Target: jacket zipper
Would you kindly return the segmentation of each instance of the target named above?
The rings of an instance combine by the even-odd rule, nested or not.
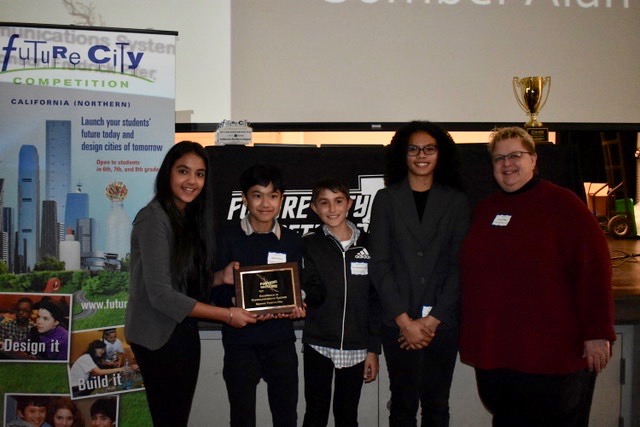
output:
[[[343,263],[343,284],[344,292],[343,307],[341,327],[340,350],[344,350],[343,346],[344,342],[345,327],[346,317],[346,310],[348,294],[347,283],[347,272],[346,257],[347,251],[352,249],[355,245],[345,250],[340,243],[334,238],[332,238],[340,251],[342,255]]]
[[[343,276],[344,292],[343,311],[342,318],[341,333],[341,337],[340,350],[343,350],[344,336],[346,316],[346,310],[348,293],[347,286],[347,276],[346,255],[346,251],[342,249],[343,265]]]

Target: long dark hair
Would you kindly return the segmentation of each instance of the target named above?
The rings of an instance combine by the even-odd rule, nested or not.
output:
[[[169,217],[172,229],[171,268],[172,280],[188,295],[196,299],[204,298],[210,279],[210,267],[213,263],[213,238],[212,219],[205,221],[206,212],[211,212],[207,192],[207,184],[209,176],[208,159],[206,152],[199,143],[188,141],[181,141],[173,146],[166,155],[157,174],[155,185],[156,192],[155,197]],[[187,205],[183,213],[176,207],[174,194],[171,189],[171,170],[178,159],[189,153],[195,154],[204,161],[206,168],[205,182],[201,191],[197,198]]]
[[[101,364],[104,357],[104,355],[100,357],[97,354],[97,350],[100,349],[106,349],[106,343],[105,343],[101,340],[95,340],[90,343],[89,344],[86,353],[90,355],[92,359],[97,365]]]
[[[434,173],[434,182],[450,186],[457,189],[462,190],[462,183],[459,171],[459,161],[454,141],[449,133],[436,124],[428,121],[411,121],[398,128],[391,141],[385,148],[385,185],[388,186],[403,181],[407,176],[408,171],[407,164],[407,149],[410,137],[417,132],[426,132],[435,139],[438,147],[438,158]]]

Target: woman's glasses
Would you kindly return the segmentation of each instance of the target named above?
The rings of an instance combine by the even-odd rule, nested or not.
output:
[[[524,154],[532,154],[531,152],[525,151],[515,151],[504,155],[502,155],[494,156],[492,160],[494,164],[502,163],[506,161],[507,159],[512,162],[516,162],[520,160]]]
[[[427,156],[434,155],[438,150],[438,149],[437,145],[428,145],[421,147],[413,145],[408,145],[407,150],[407,155],[410,156],[418,156],[421,151]]]

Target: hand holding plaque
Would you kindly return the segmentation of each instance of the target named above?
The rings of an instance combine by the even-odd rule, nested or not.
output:
[[[302,303],[298,264],[293,262],[274,264],[242,267],[234,271],[234,280],[236,295],[236,305],[249,311],[259,314],[291,313],[295,307],[302,307]]]

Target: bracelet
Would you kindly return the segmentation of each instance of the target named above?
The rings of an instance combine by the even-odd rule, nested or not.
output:
[[[233,316],[233,314],[229,307],[228,309],[229,311],[229,318],[227,322],[227,324],[231,325],[232,320]]]

